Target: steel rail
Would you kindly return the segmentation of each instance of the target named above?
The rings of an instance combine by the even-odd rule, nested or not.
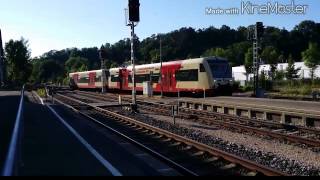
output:
[[[25,88],[24,85],[21,91],[21,97],[18,111],[12,135],[12,138],[9,147],[7,156],[5,162],[2,174],[2,176],[12,176],[17,175],[17,165],[19,158],[20,155],[19,154],[21,143],[21,134],[22,136],[21,130],[23,122],[24,102],[24,92]]]
[[[78,100],[62,95],[58,94],[59,96],[70,100],[71,101],[84,105],[86,105],[92,108],[101,113],[114,118],[116,119],[120,119],[136,125],[142,128],[155,132],[159,134],[167,137],[176,141],[181,142],[189,146],[194,147],[200,150],[201,151],[206,152],[215,156],[226,160],[232,163],[237,164],[252,171],[257,172],[263,174],[267,176],[288,176],[288,174],[279,171],[262,165],[252,161],[248,160],[242,158],[220,150],[216,148],[203,144],[187,138],[183,137],[162,129],[152,126],[136,120],[119,114],[114,112],[97,107],[94,107],[87,104]]]
[[[270,130],[266,130],[239,123],[237,121],[248,123],[248,122],[256,124],[259,124],[263,126],[271,126],[279,128],[279,129],[283,128],[287,129],[283,125],[270,122],[265,122],[257,120],[253,120],[249,118],[240,117],[224,114],[212,112],[208,112],[190,109],[184,108],[180,108],[180,116],[182,113],[183,117],[188,117],[189,114],[195,115],[199,116],[198,120],[204,121],[210,124],[218,125],[227,128],[236,128],[242,131],[251,132],[262,135],[267,136],[278,139],[281,139],[295,143],[304,144],[314,147],[320,147],[320,141],[309,138],[305,138],[300,136],[286,134],[284,133],[274,132]],[[142,108],[147,109],[151,111],[159,113],[163,113],[163,111],[167,111],[166,115],[170,114],[171,110],[171,106],[167,105],[159,104],[150,102],[138,101],[140,103],[139,107]],[[320,131],[313,129],[302,127],[289,127],[294,128],[298,131],[308,133],[313,133],[319,136]],[[96,98],[106,99],[106,97],[100,96],[95,95],[90,93],[82,93],[78,95],[84,96],[88,96]],[[232,120],[230,121],[222,121],[214,120],[214,118],[224,118]],[[159,108],[154,108],[149,105],[157,106]],[[141,105],[143,104],[147,104],[149,106]]]
[[[89,119],[95,123],[109,130],[120,137],[124,138],[125,139],[129,142],[137,146],[159,159],[165,162],[170,166],[176,169],[181,173],[185,175],[195,176],[199,176],[199,175],[173,161],[166,157],[153,150],[142,144],[129,137],[124,134],[105,124],[87,114],[80,111],[70,105],[67,104],[57,99],[55,99],[55,101],[64,106],[65,106],[70,109],[85,117]]]
[[[264,126],[269,126],[281,128],[286,128],[296,129],[302,132],[309,133],[313,133],[317,135],[320,135],[320,130],[318,129],[300,126],[296,126],[284,124],[273,122],[262,121],[257,119],[250,119],[252,118],[238,116],[220,113],[216,112],[212,112],[203,110],[197,110],[186,108],[178,108],[181,109],[187,109],[194,112],[198,113],[202,113],[206,115],[214,115],[218,116],[218,115],[229,118],[235,119],[235,117],[238,121],[247,122],[251,122],[256,124],[260,124]],[[108,97],[94,93],[78,91],[76,92],[81,95],[88,96],[86,95],[93,97],[106,99]],[[165,107],[172,108],[168,106],[170,105],[158,104],[160,103],[141,101],[140,99],[139,103],[146,103],[156,105],[163,107]],[[127,98],[123,98],[123,100],[129,99]]]
[[[257,120],[253,120],[249,118],[239,117],[219,113],[202,111],[184,108],[180,108],[180,114],[182,114],[186,117],[190,114],[199,116],[198,119],[205,121],[209,123],[222,126],[228,128],[237,128],[244,131],[251,132],[258,134],[269,136],[278,139],[283,139],[292,142],[297,143],[304,144],[315,147],[320,147],[320,141],[315,139],[300,137],[302,136],[291,135],[283,133],[276,132],[272,132],[272,130],[264,130],[259,128],[251,127],[250,126],[237,123],[237,121],[249,123],[259,124],[263,126],[269,126],[276,127],[280,129],[282,128],[286,129],[289,128],[294,129],[301,132],[308,133],[312,133],[316,135],[320,135],[320,131],[315,129],[308,128],[302,127],[293,127],[275,123],[269,122],[265,122]],[[159,112],[163,109],[169,112],[171,111],[171,106],[148,102],[138,101],[140,103],[139,107],[147,109],[154,112]],[[87,96],[104,99],[106,100],[106,97],[100,96],[96,96],[90,93],[83,93],[82,96]],[[213,121],[213,117],[216,118],[227,118],[233,120],[229,122],[223,121]],[[149,105],[157,106],[159,108],[153,108]],[[140,105],[143,103],[149,106]]]

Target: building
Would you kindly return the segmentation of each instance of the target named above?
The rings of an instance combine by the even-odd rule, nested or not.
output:
[[[248,81],[254,77],[253,73],[252,75],[251,73],[247,78],[246,73],[246,71],[244,66],[237,66],[239,67],[234,67],[232,68],[233,72],[233,76],[234,80],[240,82],[242,86],[243,85]],[[298,73],[300,79],[310,79],[311,77],[311,70],[303,63],[305,62],[299,62],[295,63],[295,69],[301,68],[301,69]],[[266,76],[270,75],[270,65],[266,64],[260,66],[259,73],[263,72],[267,75]],[[288,63],[280,63],[282,64],[278,64],[277,70],[280,71],[286,71],[287,67],[288,67]],[[320,78],[320,66],[316,69],[315,74],[315,78]]]

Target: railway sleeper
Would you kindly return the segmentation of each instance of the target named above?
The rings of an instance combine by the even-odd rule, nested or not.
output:
[[[188,151],[194,148],[191,146],[186,146],[181,149],[183,151]]]
[[[246,176],[251,177],[255,177],[259,174],[256,172],[252,172],[254,171],[247,173]]]
[[[160,139],[164,137],[163,135],[158,135],[153,137],[155,139]]]
[[[199,151],[197,152],[192,154],[191,156],[194,157],[199,157],[205,155],[205,152],[201,151]]]
[[[179,142],[176,142],[168,146],[171,147],[176,147],[181,145],[183,143]]]

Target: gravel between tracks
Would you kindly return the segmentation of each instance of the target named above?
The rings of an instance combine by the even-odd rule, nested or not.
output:
[[[282,144],[271,140],[266,140],[256,137],[231,132],[213,127],[206,126],[188,121],[185,121],[177,119],[177,124],[173,125],[171,117],[156,115],[147,113],[135,114],[128,113],[127,111],[123,111],[117,108],[112,108],[111,110],[136,119],[146,123],[169,131],[177,134],[197,141],[222,150],[259,163],[282,171],[290,175],[313,176],[320,176],[320,155],[309,150],[289,145]]]

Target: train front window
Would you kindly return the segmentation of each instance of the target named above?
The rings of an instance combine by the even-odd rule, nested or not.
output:
[[[212,62],[208,62],[212,72],[213,78],[232,78],[232,72],[230,66],[227,61],[210,61]]]

